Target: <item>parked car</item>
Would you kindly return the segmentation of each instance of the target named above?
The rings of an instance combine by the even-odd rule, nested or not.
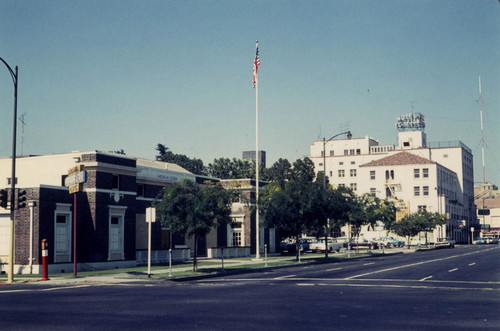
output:
[[[487,236],[483,237],[486,239],[487,244],[497,244],[499,243],[499,239],[495,237]]]
[[[473,240],[473,244],[477,245],[486,244],[488,243],[486,239],[487,238],[481,237],[479,237]]]
[[[392,237],[383,237],[376,240],[378,241],[380,245],[384,245],[386,247],[404,247],[405,243],[406,242],[395,239]]]
[[[280,251],[283,252],[287,252],[289,253],[296,252],[296,240],[291,238],[287,239],[283,240],[285,241],[280,242]],[[303,252],[310,250],[310,243],[314,238],[309,237],[305,237],[303,238],[299,238],[300,251]]]
[[[456,241],[450,238],[438,238],[434,245],[435,248],[454,248]]]
[[[314,252],[320,251],[324,252],[325,250],[325,238],[319,238],[318,240],[312,243],[310,243],[310,250]],[[335,251],[338,252],[343,246],[343,244],[339,242],[334,238],[327,238],[328,251],[331,252]]]
[[[343,246],[347,248],[347,247],[354,248],[363,248],[374,249],[378,248],[378,243],[375,241],[370,241],[363,238],[360,238],[356,239],[351,239],[350,241],[346,242],[343,243]]]

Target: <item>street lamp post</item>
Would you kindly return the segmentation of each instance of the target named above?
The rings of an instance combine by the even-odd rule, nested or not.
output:
[[[346,134],[348,139],[352,139],[352,135],[350,131],[346,131],[335,135],[331,137],[331,138],[327,140],[323,137],[323,185],[325,192],[326,190],[326,143],[341,135]],[[329,258],[328,257],[328,224],[326,224],[325,227],[325,259]]]
[[[17,124],[17,103],[18,81],[18,67],[16,66],[14,71],[7,63],[7,62],[0,57],[0,59],[8,69],[14,84],[14,109],[13,122],[12,157],[12,165],[11,188],[11,194],[10,217],[10,237],[9,260],[8,283],[13,283],[14,255],[14,226],[15,204],[15,192],[16,176],[15,178],[16,170],[16,146]]]

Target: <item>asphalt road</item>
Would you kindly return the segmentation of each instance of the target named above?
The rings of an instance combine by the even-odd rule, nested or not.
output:
[[[490,246],[458,246],[454,249],[447,249],[353,260],[346,262],[310,265],[187,282],[162,281],[145,284],[77,284],[62,286],[36,284],[17,284],[0,287],[0,329],[17,330],[127,330],[131,329],[200,330],[440,330],[500,330],[500,245]]]

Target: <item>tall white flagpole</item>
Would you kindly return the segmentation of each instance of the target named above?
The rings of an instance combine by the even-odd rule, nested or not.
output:
[[[255,75],[256,75],[255,80],[256,102],[256,152],[255,150],[256,156],[256,215],[256,254],[255,258],[260,260],[260,243],[259,239],[260,235],[260,228],[259,205],[259,168],[260,164],[259,159],[259,135],[258,124],[259,124],[258,109],[258,63],[254,64],[256,70]],[[256,57],[255,61],[259,61],[258,56],[258,41],[256,41]]]

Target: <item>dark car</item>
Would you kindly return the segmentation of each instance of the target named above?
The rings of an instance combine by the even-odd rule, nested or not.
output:
[[[357,238],[359,239],[351,239],[350,241],[346,242],[343,244],[345,248],[351,247],[349,248],[355,248],[363,248],[374,249],[378,248],[378,243],[375,241],[371,241],[361,238]]]

